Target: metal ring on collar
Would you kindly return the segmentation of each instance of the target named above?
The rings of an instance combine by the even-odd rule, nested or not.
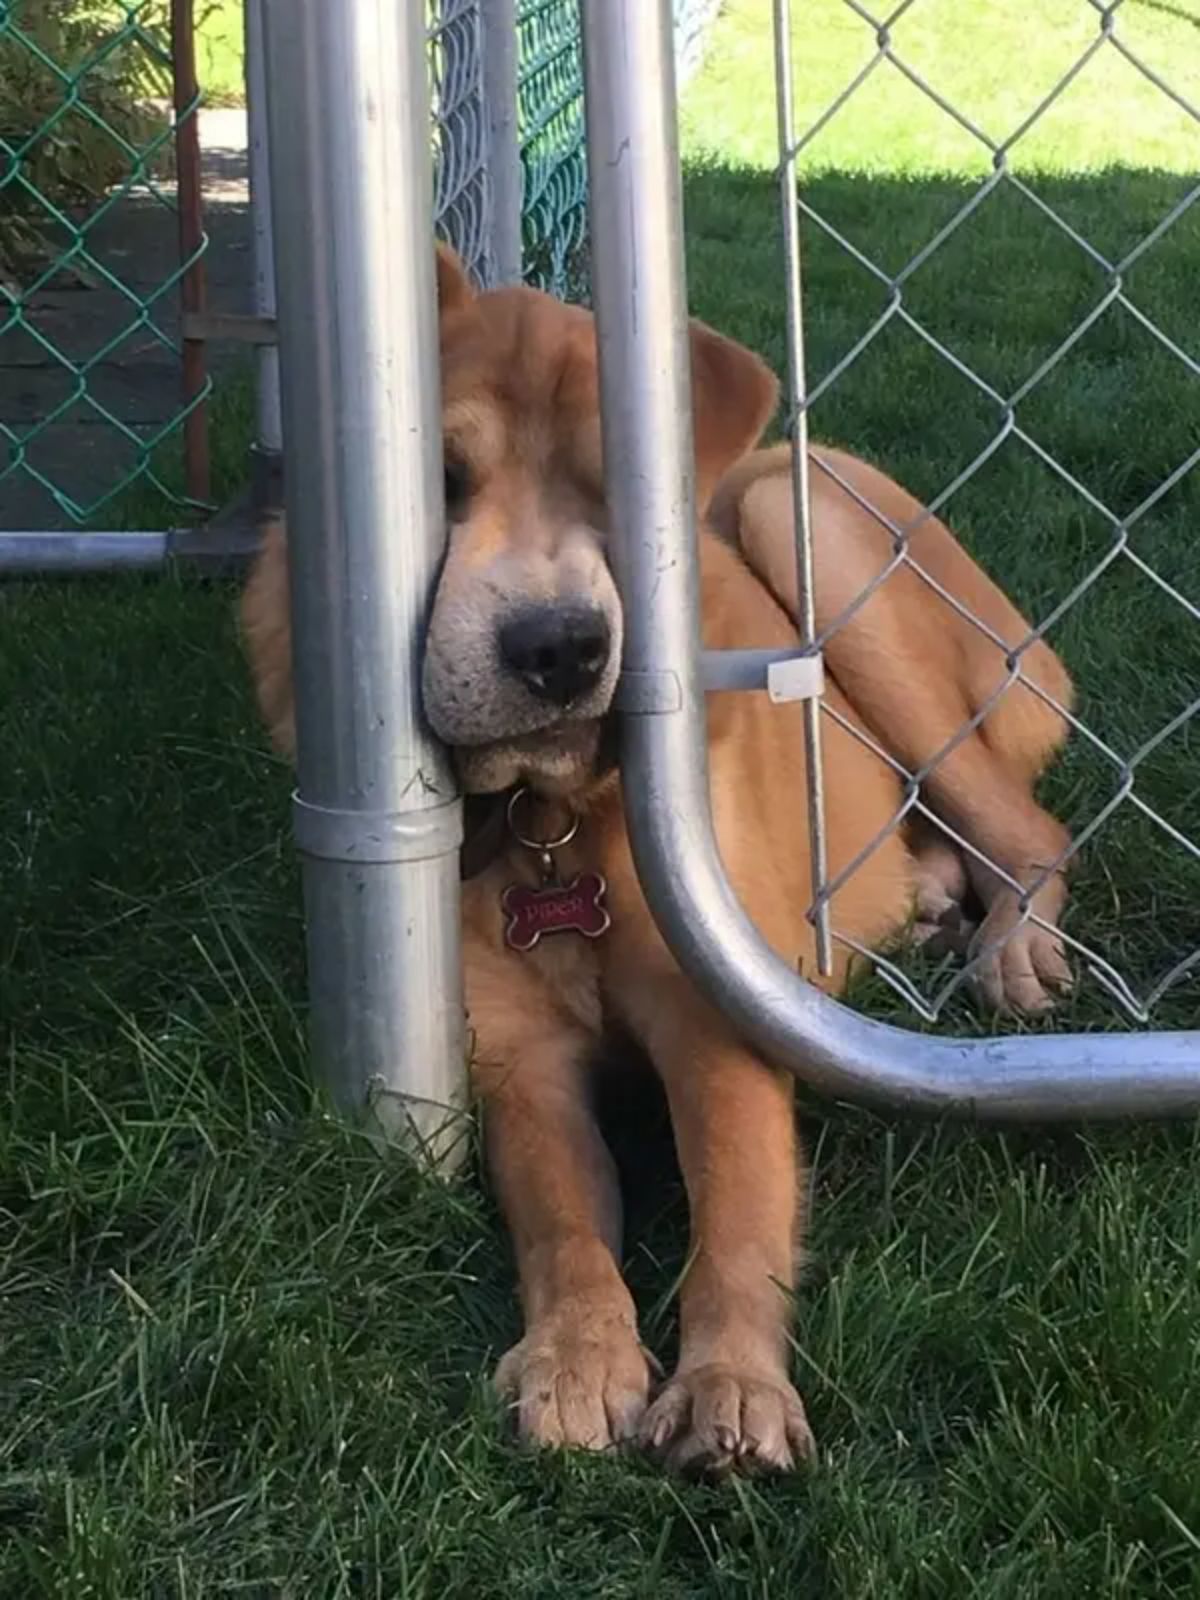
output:
[[[545,840],[532,838],[521,831],[516,822],[516,807],[521,800],[529,798],[531,792],[528,787],[522,786],[514,791],[509,800],[506,813],[509,830],[514,838],[525,847],[538,852],[548,852],[563,847],[574,839],[578,831],[580,823],[578,815],[573,811],[569,813],[570,819],[566,829],[557,837]]]

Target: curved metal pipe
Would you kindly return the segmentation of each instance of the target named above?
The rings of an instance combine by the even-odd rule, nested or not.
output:
[[[639,694],[623,722],[626,815],[641,884],[665,940],[692,979],[766,1055],[827,1096],[910,1111],[967,1114],[991,1120],[1111,1118],[1193,1114],[1200,1110],[1200,1033],[1045,1035],[959,1040],[917,1034],[864,1018],[808,985],[769,949],[735,898],[720,862],[711,822],[698,629],[698,584],[680,189],[669,0],[586,0],[583,7],[595,305],[600,357],[605,458],[617,575],[625,609],[625,669],[644,690],[673,683],[672,692]]]

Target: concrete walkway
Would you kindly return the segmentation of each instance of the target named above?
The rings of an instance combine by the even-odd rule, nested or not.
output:
[[[105,351],[87,373],[87,390],[93,400],[143,439],[151,438],[179,408],[181,396],[180,360],[145,323],[128,295],[98,276],[68,270],[55,273],[33,296],[26,317],[36,333],[14,329],[0,335],[0,422],[20,434],[63,407],[28,450],[29,463],[74,501],[88,507],[123,479],[137,460],[137,448],[85,398],[72,399],[79,381],[39,340],[44,339],[77,364]],[[209,306],[213,311],[250,311],[252,279],[244,112],[223,109],[201,112]],[[148,310],[155,327],[173,341],[179,337],[179,289],[161,290],[178,266],[177,219],[173,209],[142,193],[122,200],[88,232],[89,250],[98,263],[143,301],[159,294]],[[31,531],[70,528],[77,525],[34,476],[21,468],[0,479],[0,531]],[[227,345],[209,345],[210,369],[218,382],[231,363],[246,362],[246,350]],[[0,471],[12,460],[11,447],[0,437]]]

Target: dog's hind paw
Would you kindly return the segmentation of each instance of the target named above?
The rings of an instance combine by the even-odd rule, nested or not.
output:
[[[910,941],[914,947],[924,949],[928,955],[937,958],[948,954],[965,956],[977,931],[977,925],[967,919],[959,905],[953,903],[938,919],[930,920],[919,917],[912,926]]]
[[[973,974],[974,982],[985,1003],[997,1011],[1033,1015],[1050,1011],[1059,997],[1071,991],[1074,979],[1061,937],[1053,930],[1022,919],[1014,898],[1013,904],[999,903],[993,907],[980,928],[972,947],[978,955]]]

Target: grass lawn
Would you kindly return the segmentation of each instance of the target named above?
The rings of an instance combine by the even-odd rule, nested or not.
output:
[[[196,41],[197,75],[206,103],[212,105],[238,105],[244,102],[245,94],[243,62],[244,40],[243,6],[240,0],[200,0],[196,13]]]
[[[13,586],[0,593],[0,1035],[7,1078],[0,1142],[0,1592],[2,1597],[529,1597],[1041,1597],[1191,1595],[1200,1592],[1200,1145],[1192,1126],[978,1133],[811,1105],[804,1122],[814,1160],[811,1259],[799,1299],[795,1367],[822,1450],[820,1470],[789,1481],[715,1489],[675,1484],[635,1461],[530,1458],[505,1444],[485,1376],[517,1329],[507,1245],[482,1183],[436,1188],[325,1119],[304,1078],[300,905],[287,821],[288,774],[263,749],[238,660],[229,591],[172,577]],[[687,105],[689,246],[694,309],[782,363],[766,0],[732,0]],[[1023,382],[1106,290],[1104,275],[1026,199],[997,191],[905,287],[912,316],[1003,393]],[[1137,506],[1197,448],[1200,384],[1128,312],[1112,308],[1018,409],[1020,424],[1119,516]],[[1100,57],[1070,91],[1078,110],[1013,157],[1025,182],[1111,258],[1127,253],[1188,191],[1200,160],[1200,127]],[[805,153],[806,201],[868,255],[895,271],[950,217],[988,166],[882,69]],[[1150,578],[1122,558],[1051,631],[1078,679],[1086,724],[1125,758],[1193,700],[1200,680],[1200,629]],[[895,321],[814,405],[813,430],[866,452],[925,494],[938,493],[996,432],[998,408]],[[1085,0],[1041,0],[1037,8],[922,0],[896,26],[897,51],[1002,138],[1097,19]],[[1084,851],[1069,926],[1142,992],[1200,941],[1200,872],[1184,850],[1127,803]],[[1104,519],[1011,440],[951,502],[950,517],[974,550],[1041,617],[1111,546]],[[807,228],[810,376],[818,382],[883,311],[886,292],[816,227]],[[629,1263],[650,1345],[668,1357],[674,1335],[669,1291],[685,1246],[679,1193],[672,1179],[633,1191]],[[1196,359],[1198,205],[1124,275],[1129,299]],[[1194,605],[1200,600],[1200,472],[1191,473],[1134,526],[1133,548]],[[825,103],[870,53],[872,33],[835,0],[805,0],[801,104]],[[1126,0],[1116,26],[1193,99],[1200,97],[1200,5]],[[1137,792],[1181,833],[1195,832],[1196,734],[1184,724],[1137,767]],[[1116,768],[1079,738],[1047,787],[1050,800],[1080,829],[1117,789]],[[1122,1026],[1112,998],[1087,981],[1055,1027]],[[242,393],[214,418],[230,474],[247,415]],[[1155,1008],[1160,1026],[1195,1025],[1195,978]],[[625,1132],[632,1166],[659,1134],[651,1119]],[[872,982],[858,999],[898,1019],[900,1003]],[[152,524],[162,508],[131,499],[125,519]],[[956,1000],[948,1025],[978,1030],[981,1021]]]

